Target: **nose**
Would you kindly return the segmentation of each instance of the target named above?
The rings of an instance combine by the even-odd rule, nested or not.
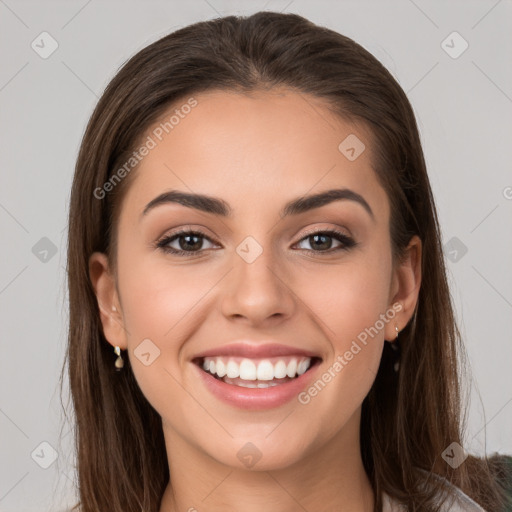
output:
[[[227,276],[222,301],[222,312],[228,319],[242,318],[247,322],[255,326],[268,322],[275,322],[277,318],[284,320],[291,317],[295,312],[297,303],[296,294],[293,290],[293,277],[287,272],[283,264],[277,263],[270,250],[265,249],[255,260],[249,263],[235,252],[233,262],[234,266]]]

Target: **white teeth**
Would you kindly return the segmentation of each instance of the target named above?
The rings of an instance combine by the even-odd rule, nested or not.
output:
[[[277,379],[286,377],[287,375],[287,366],[284,361],[280,360],[274,366],[274,378],[278,378]]]
[[[226,379],[225,382],[229,384],[233,384],[238,386],[240,387],[251,388],[264,388],[273,387],[279,385],[279,383],[271,382],[273,383],[266,383],[262,382],[258,383],[249,381],[247,382],[239,381],[235,384],[229,379]]]
[[[268,361],[261,361],[258,366],[257,371],[257,379],[260,380],[266,380],[268,381],[273,379],[274,377],[274,367],[271,362],[267,360]]]
[[[240,378],[244,380],[256,380],[256,365],[252,361],[248,359],[244,359],[240,364],[239,369],[240,374]]]
[[[258,383],[257,386],[259,388],[264,388],[273,387],[279,385],[278,383]]]
[[[297,360],[293,359],[288,363],[287,368],[287,376],[291,378],[294,377],[295,377],[297,368]]]
[[[291,357],[287,365],[284,359],[273,358],[272,362],[270,359],[256,360],[252,360],[247,358],[239,359],[228,357],[205,357],[202,366],[204,370],[221,378],[224,377],[231,379],[239,378],[246,381],[272,381],[274,379],[293,378],[301,375],[307,371],[311,364],[311,357]],[[245,387],[268,387],[265,382],[260,383]]]
[[[297,370],[298,375],[302,375],[309,367],[310,362],[304,360],[299,363]]]
[[[240,373],[240,369],[238,364],[236,362],[232,361],[228,361],[226,368],[226,374],[228,378],[238,378]]]
[[[216,364],[216,372],[212,372],[212,373],[216,373],[219,377],[224,377],[226,374],[226,369],[225,365],[221,359],[217,359]]]

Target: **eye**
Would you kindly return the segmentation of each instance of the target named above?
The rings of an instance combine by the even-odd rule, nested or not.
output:
[[[197,231],[183,230],[174,234],[165,236],[164,238],[157,242],[156,246],[164,251],[164,252],[182,256],[187,255],[192,255],[199,252],[203,247],[202,239],[204,239],[211,243],[213,242],[202,233]],[[170,244],[175,242],[177,240],[179,248],[171,247]]]
[[[203,240],[207,240],[209,243],[216,244],[201,231],[183,230],[178,232],[164,237],[156,243],[156,246],[165,252],[179,256],[191,256],[200,255],[205,249],[203,246]],[[321,253],[330,253],[342,250],[347,250],[357,245],[357,244],[352,238],[337,230],[319,230],[308,233],[298,244],[304,241],[310,242],[312,249],[302,249],[310,252]],[[332,239],[337,240],[341,245],[332,249]],[[176,242],[178,243],[178,248],[170,246]]]
[[[358,244],[352,239],[352,238],[337,230],[331,230],[321,231],[317,231],[311,232],[299,242],[299,244],[304,241],[308,241],[313,248],[314,249],[302,249],[304,250],[323,253],[327,252],[330,253],[348,249]],[[341,243],[341,245],[332,249],[332,239],[334,239]],[[322,250],[315,250],[320,249]]]

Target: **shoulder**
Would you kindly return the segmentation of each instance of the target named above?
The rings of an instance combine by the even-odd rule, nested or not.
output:
[[[446,500],[442,508],[442,512],[488,512],[475,502],[458,488],[454,487],[450,499]],[[402,505],[385,493],[383,493],[383,512],[404,512],[408,509],[403,505]]]
[[[460,489],[441,476],[429,473],[422,469],[416,468],[427,477],[438,479],[442,481],[449,492],[447,499],[445,499],[441,509],[442,512],[512,512],[512,508],[510,505],[502,511],[488,511],[483,508]],[[507,495],[512,503],[512,456],[501,456],[500,461],[502,470],[499,476],[500,482],[506,491]],[[403,512],[407,509],[387,494],[383,492],[383,512]]]
[[[460,489],[452,484],[447,480],[439,475],[431,474],[430,476],[442,481],[451,492],[448,499],[444,502],[443,512],[486,512],[482,507]],[[428,475],[427,471],[421,470],[426,475]]]

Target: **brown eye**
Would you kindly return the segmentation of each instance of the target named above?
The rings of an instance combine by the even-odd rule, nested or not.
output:
[[[343,233],[333,230],[328,231],[319,231],[312,233],[310,233],[299,242],[300,243],[305,240],[309,242],[311,249],[303,249],[308,250],[315,252],[334,252],[340,250],[346,250],[356,245],[354,240]],[[332,249],[332,239],[337,240],[342,245]]]
[[[157,243],[157,247],[167,253],[179,256],[199,256],[206,250],[211,249],[211,247],[204,248],[204,239],[215,246],[215,243],[203,233],[196,231],[185,230],[166,236]],[[299,244],[306,240],[309,243],[311,248],[300,248],[303,250],[320,254],[325,253],[330,253],[342,250],[346,250],[358,244],[353,239],[341,232],[333,230],[325,230],[310,233],[301,240]],[[338,241],[339,245],[333,248],[333,239]],[[171,244],[178,242],[178,246],[172,247]]]
[[[179,232],[165,237],[157,243],[157,246],[166,252],[178,255],[194,255],[204,249],[203,245],[203,241],[206,240],[211,243],[214,243],[201,232],[193,231],[181,231]],[[178,248],[169,246],[176,241],[178,242]]]

